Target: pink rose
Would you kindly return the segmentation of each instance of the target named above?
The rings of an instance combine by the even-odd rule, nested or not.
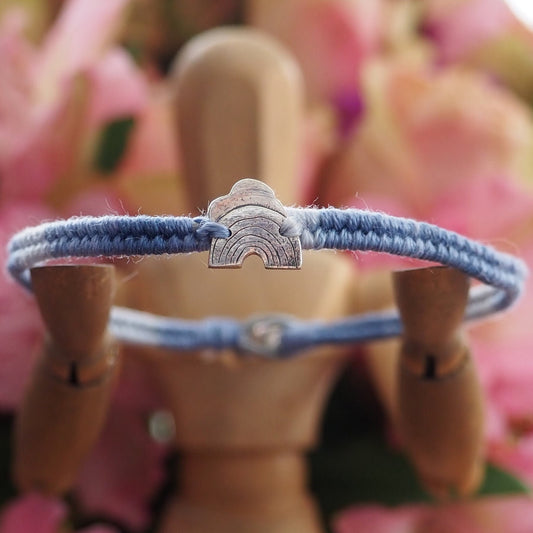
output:
[[[42,496],[35,494],[29,494],[18,499],[10,503],[3,511],[0,518],[0,533],[57,533],[66,532],[63,526],[67,518],[67,510],[65,505],[59,500]],[[118,533],[116,529],[107,526],[95,525],[78,531],[78,533]]]
[[[408,505],[395,508],[388,508],[380,506],[366,506],[354,507],[341,513],[335,523],[335,533],[356,533],[364,531],[375,533],[499,533],[528,533],[533,530],[533,508],[531,499],[527,497],[500,497],[498,498],[485,498],[470,502],[437,506],[421,505]]]

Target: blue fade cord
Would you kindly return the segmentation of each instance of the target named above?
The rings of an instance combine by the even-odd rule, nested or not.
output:
[[[527,273],[526,265],[519,259],[431,224],[355,209],[286,208],[287,216],[279,232],[288,237],[299,237],[302,248],[381,252],[431,261],[458,269],[483,283],[471,289],[464,320],[479,319],[510,307],[521,294]],[[31,291],[31,281],[29,269],[52,259],[75,257],[117,257],[171,254],[207,251],[213,238],[227,239],[230,235],[228,228],[205,217],[102,216],[98,217],[82,217],[46,223],[25,229],[14,236],[8,244],[8,272],[22,285]],[[239,349],[271,357],[285,357],[310,347],[325,344],[358,343],[399,336],[402,332],[402,323],[396,310],[355,316],[331,323],[301,321],[296,318],[269,318],[277,333],[276,341],[264,349],[247,343],[249,329],[253,323],[245,323],[229,318],[216,317],[195,321],[168,318],[121,307],[113,307],[110,318],[110,331],[120,341],[130,344],[149,345],[178,350],[205,349]]]

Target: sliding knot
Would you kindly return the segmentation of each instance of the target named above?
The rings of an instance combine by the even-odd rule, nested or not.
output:
[[[199,237],[206,238],[217,238],[226,239],[230,237],[231,233],[229,229],[226,226],[203,217],[197,217],[193,219],[194,223],[198,225],[195,230],[195,232]]]
[[[281,235],[287,237],[300,237],[302,233],[303,229],[302,225],[296,217],[288,216],[282,222],[279,230]]]

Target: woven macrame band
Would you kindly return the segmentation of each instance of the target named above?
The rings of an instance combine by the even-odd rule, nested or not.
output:
[[[458,269],[483,283],[471,289],[464,320],[479,319],[507,308],[513,304],[522,292],[527,272],[525,264],[515,257],[431,224],[357,209],[286,208],[287,216],[279,233],[288,237],[298,237],[303,249],[324,249],[380,252],[435,262]],[[98,217],[82,217],[46,223],[25,229],[14,236],[8,246],[8,272],[22,285],[31,291],[29,269],[53,259],[79,257],[120,257],[201,252],[209,249],[212,239],[227,239],[231,233],[226,226],[205,217],[102,216]],[[265,350],[242,345],[249,324],[229,318],[208,318],[200,322],[162,317],[126,308],[114,307],[110,319],[110,331],[119,341],[182,350],[211,348],[245,350],[270,356],[286,356],[315,345],[364,342],[398,336],[402,333],[402,324],[396,310],[355,316],[331,323],[301,321],[296,318],[272,320],[280,331],[279,342]]]

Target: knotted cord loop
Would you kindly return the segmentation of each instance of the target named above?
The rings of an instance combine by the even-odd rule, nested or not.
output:
[[[465,316],[467,320],[482,318],[511,306],[522,292],[527,272],[526,265],[519,259],[452,232],[424,222],[355,209],[286,208],[287,216],[280,228],[280,234],[289,237],[299,237],[303,249],[326,249],[382,252],[440,263],[460,270],[485,284],[471,289]],[[171,254],[207,251],[213,238],[227,239],[230,235],[228,228],[205,217],[104,216],[100,217],[82,217],[46,223],[26,229],[16,234],[8,244],[8,271],[21,285],[31,290],[29,269],[52,259],[75,257],[115,257]],[[110,330],[121,342],[157,346],[172,349],[241,349],[268,356],[286,356],[316,345],[364,342],[397,336],[402,333],[402,324],[396,310],[355,316],[331,323],[286,320],[274,346],[265,351],[242,345],[247,324],[230,318],[210,318],[200,321],[193,321],[162,317],[126,308],[114,307],[110,319]]]

